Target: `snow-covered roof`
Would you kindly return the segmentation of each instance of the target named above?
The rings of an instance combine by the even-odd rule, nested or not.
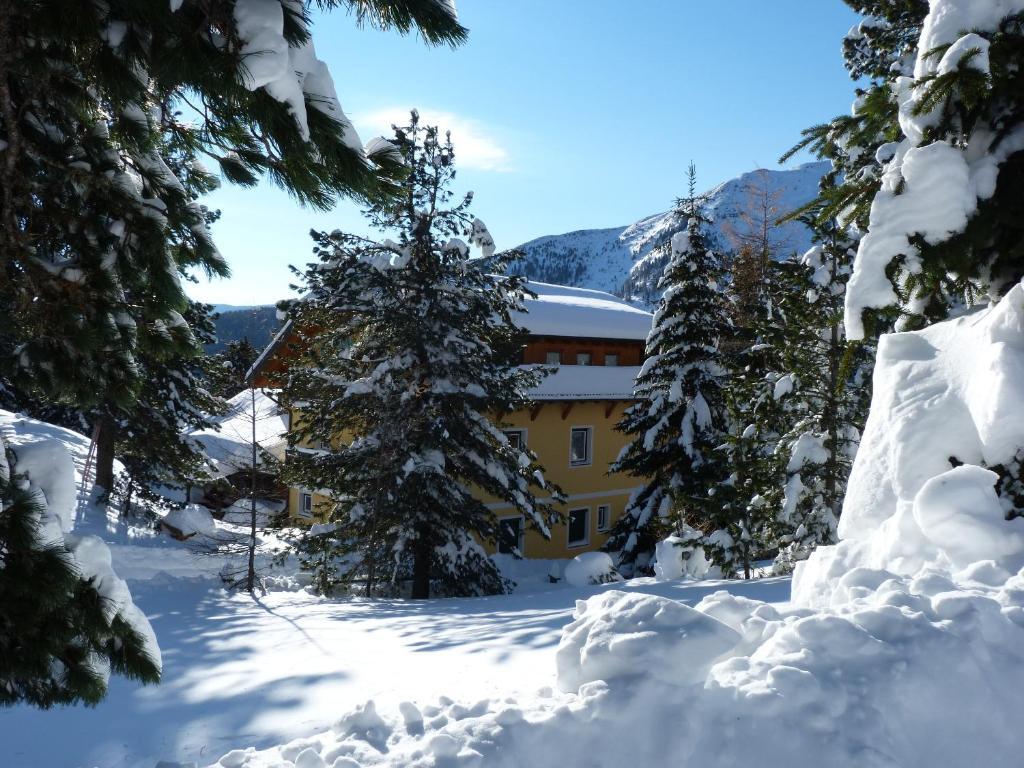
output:
[[[212,469],[221,476],[226,476],[251,466],[253,422],[253,409],[251,391],[245,390],[228,400],[229,408],[227,414],[218,420],[219,430],[206,429],[190,433],[191,438],[202,445]],[[287,415],[274,399],[272,391],[257,389],[255,393],[255,415],[256,443],[263,449],[278,458],[283,458],[288,426]]]
[[[633,306],[617,296],[602,291],[529,281],[528,286],[538,297],[524,301],[528,312],[513,316],[516,324],[537,335],[636,340],[646,340],[653,322],[651,313]]]
[[[566,365],[559,367],[535,388],[530,390],[529,395],[532,400],[539,401],[579,399],[608,400],[634,400],[634,381],[640,369],[638,366],[586,366]]]

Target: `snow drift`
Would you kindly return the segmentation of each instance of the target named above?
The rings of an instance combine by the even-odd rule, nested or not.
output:
[[[795,573],[792,605],[786,609],[718,591],[691,608],[670,600],[628,593],[616,584],[579,605],[557,653],[558,683],[570,693],[543,690],[524,702],[494,698],[468,708],[445,700],[433,719],[409,730],[400,711],[372,710],[381,721],[373,739],[344,728],[303,741],[303,760],[310,765],[612,766],[638,764],[793,766],[813,762],[833,768],[910,768],[917,766],[1019,763],[1020,738],[1015,716],[1024,702],[1024,519],[1006,520],[988,466],[1009,459],[1024,440],[1024,287],[1018,286],[996,306],[919,332],[886,336],[881,343],[872,410],[852,477],[837,546],[819,548]],[[250,768],[293,765],[294,748],[235,753],[231,759]]]

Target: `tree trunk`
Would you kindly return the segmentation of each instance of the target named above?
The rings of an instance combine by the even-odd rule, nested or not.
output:
[[[95,485],[102,490],[102,495],[108,497],[113,490],[114,482],[114,470],[115,446],[117,438],[117,424],[108,416],[104,415],[99,417],[96,451]]]
[[[254,593],[256,580],[255,565],[257,514],[256,498],[257,494],[257,448],[256,425],[256,410],[255,389],[250,389],[252,412],[251,457],[250,520],[250,533],[248,545],[248,557],[246,581],[246,588],[250,595]]]
[[[416,599],[427,599],[430,595],[430,574],[432,555],[432,546],[426,531],[421,529],[414,546],[413,580],[411,598]]]

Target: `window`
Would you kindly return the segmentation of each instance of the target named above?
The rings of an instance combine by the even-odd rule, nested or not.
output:
[[[571,429],[570,450],[570,465],[575,466],[587,465],[591,463],[591,451],[592,447],[591,430],[589,427],[575,427]]]
[[[619,358],[618,354],[612,353],[606,353],[604,357],[604,362],[605,366],[610,366],[614,367],[619,365]]]
[[[524,546],[523,537],[523,519],[521,516],[499,519],[498,552],[505,554],[512,554],[517,551],[522,555]]]
[[[551,365],[560,365],[561,361],[561,353],[557,351],[548,351],[546,354],[546,364]]]
[[[298,516],[301,518],[308,519],[313,517],[313,511],[312,494],[305,491],[300,492]]]
[[[583,366],[588,366],[592,364],[591,359],[591,352],[578,352],[576,355],[576,365]]]
[[[525,434],[524,430],[507,430],[503,432],[509,442],[510,447],[517,450],[520,450],[525,447]]]
[[[588,526],[589,508],[569,509],[568,516],[568,539],[567,546],[572,547],[585,546],[588,542]]]
[[[599,505],[597,508],[597,530],[602,532],[608,530],[610,523],[610,505]]]

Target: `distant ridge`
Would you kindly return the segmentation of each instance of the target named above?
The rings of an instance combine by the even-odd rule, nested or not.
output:
[[[585,230],[541,237],[518,246],[527,255],[512,271],[538,281],[603,290],[648,307],[657,301],[656,283],[664,267],[664,257],[656,249],[686,227],[686,220],[669,211],[646,217],[628,226]],[[725,182],[706,193],[706,211],[712,221],[711,239],[717,248],[729,248],[733,233],[746,234],[744,213],[749,210],[761,190],[766,189],[779,215],[798,209],[816,196],[820,179],[831,168],[828,162],[817,162],[782,171],[763,170],[750,172]],[[775,229],[772,241],[782,256],[807,250],[811,243],[810,232],[800,223],[793,221]]]
[[[215,353],[224,349],[229,342],[246,339],[260,351],[269,344],[282,323],[277,317],[277,311],[275,305],[262,305],[247,307],[231,308],[233,305],[213,305],[220,314],[215,321],[216,342],[206,347],[207,353]]]

